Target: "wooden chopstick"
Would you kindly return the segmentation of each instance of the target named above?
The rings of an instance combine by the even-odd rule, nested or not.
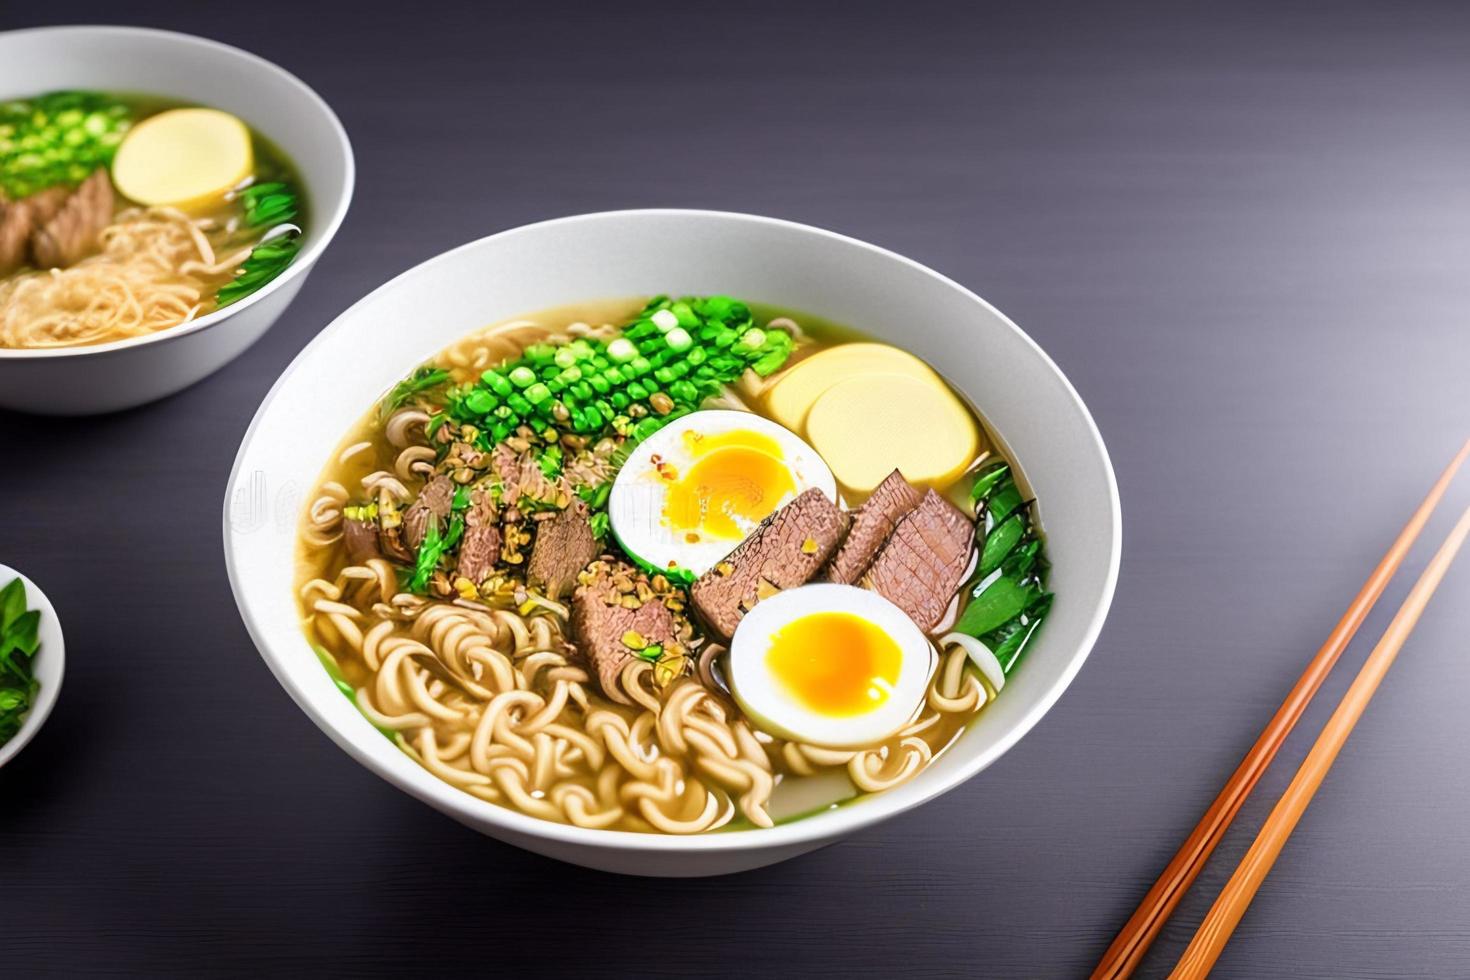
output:
[[[1466,442],[1438,479],[1395,540],[1233,774],[1103,956],[1091,976],[1093,980],[1116,980],[1130,976],[1159,932],[1205,864],[1253,788],[1394,575],[1455,476],[1470,454],[1470,441]]]
[[[1374,648],[1253,843],[1203,921],[1172,974],[1170,980],[1198,980],[1208,975],[1217,959],[1392,663],[1417,623],[1423,611],[1470,532],[1470,511],[1468,507],[1414,586],[1378,644]]]

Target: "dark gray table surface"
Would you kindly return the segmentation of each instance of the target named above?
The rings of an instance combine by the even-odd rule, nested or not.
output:
[[[1469,431],[1470,7],[1461,4],[999,5],[678,5],[399,4],[330,9],[306,3],[121,5],[79,1],[0,6],[0,24],[127,21],[194,32],[248,47],[299,74],[336,107],[356,144],[360,183],[348,220],[297,301],[263,341],[214,377],[168,401],[105,418],[53,421],[0,414],[0,560],[25,570],[53,596],[68,635],[69,671],[57,710],[37,741],[0,774],[0,974],[494,972],[504,975],[1077,976],[1089,968],[1232,768],[1442,464]],[[1055,357],[1090,405],[1114,456],[1127,523],[1122,575],[1110,620],[1087,666],[1044,722],[990,770],[940,800],[831,848],[775,868],[714,880],[640,881],[566,867],[475,835],[413,801],[351,762],[301,714],[264,668],[239,621],[223,572],[219,523],[229,465],[251,414],[282,368],[334,315],[386,278],[453,245],[530,220],[635,206],[698,206],[768,213],[829,227],[899,250],[969,285],[1011,315]],[[1219,965],[1220,977],[1470,976],[1469,568],[1454,570],[1300,825]],[[1147,976],[1167,972],[1408,585],[1395,583],[1147,961]]]

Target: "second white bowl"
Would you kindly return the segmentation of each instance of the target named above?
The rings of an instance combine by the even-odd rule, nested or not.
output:
[[[136,406],[179,391],[219,369],[255,342],[286,309],[346,215],[354,184],[354,162],[348,138],[335,114],[313,90],[282,68],[240,49],[189,35],[137,28],[88,26],[48,28],[0,33],[0,100],[62,89],[87,89],[159,96],[212,106],[236,114],[279,145],[294,162],[306,186],[310,216],[301,253],[281,275],[242,301],[186,324],[136,338],[98,345],[41,350],[0,349],[0,407],[42,414],[69,415],[92,414]]]

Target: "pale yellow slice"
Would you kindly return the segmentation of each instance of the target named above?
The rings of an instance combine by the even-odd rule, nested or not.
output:
[[[776,379],[766,396],[766,407],[774,419],[794,431],[802,432],[807,422],[808,413],[818,398],[835,385],[852,377],[882,373],[908,376],[918,380],[942,383],[934,371],[918,358],[901,349],[884,344],[867,342],[843,344],[826,349],[798,362]]]
[[[844,488],[859,496],[869,493],[896,467],[910,482],[942,490],[960,476],[978,452],[979,438],[974,416],[940,378],[917,378],[909,375],[886,373],[853,377],[828,388],[811,407],[806,420],[806,436]]]
[[[250,131],[239,118],[219,110],[198,108],[169,110],[152,116],[133,127],[119,146],[112,164],[113,183],[121,194],[140,204],[151,206],[170,206],[193,212],[207,210],[254,170]]]

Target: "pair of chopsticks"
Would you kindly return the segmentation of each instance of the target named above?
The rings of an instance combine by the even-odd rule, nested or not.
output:
[[[1115,980],[1130,976],[1162,927],[1197,876],[1243,804],[1397,570],[1470,453],[1468,440],[1439,478],[1355,598],[1229,780],[1104,955],[1092,975],[1092,980]],[[1207,976],[1336,757],[1470,532],[1470,509],[1466,510],[1420,577],[1343,698],[1252,845],[1201,924],[1171,976],[1171,980],[1191,980]]]

